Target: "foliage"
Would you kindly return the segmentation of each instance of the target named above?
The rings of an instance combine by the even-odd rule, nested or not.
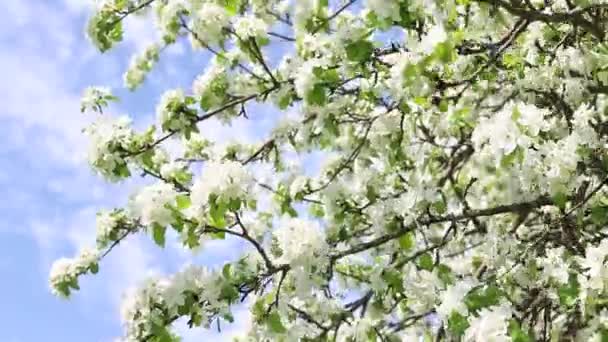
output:
[[[90,167],[113,183],[141,174],[155,180],[132,197],[127,207],[98,213],[96,247],[73,259],[61,259],[51,268],[52,291],[64,297],[79,289],[78,277],[103,270],[102,258],[133,234],[146,234],[162,248],[166,243],[173,229],[186,249],[203,248],[206,239],[241,239],[250,247],[239,260],[214,270],[192,265],[173,275],[149,280],[127,299],[122,310],[126,341],[177,341],[170,325],[183,317],[191,327],[206,327],[233,320],[233,306],[248,297],[254,325],[247,333],[249,340],[304,341],[412,341],[420,339],[450,341],[602,341],[608,330],[607,208],[608,158],[606,153],[608,94],[608,5],[598,0],[547,1],[475,0],[302,0],[105,0],[98,6],[88,26],[89,37],[102,53],[121,41],[123,22],[138,14],[155,19],[161,39],[134,57],[124,79],[126,87],[134,91],[157,63],[166,47],[189,41],[194,49],[207,50],[213,57],[190,89],[170,89],[157,101],[157,124],[138,132],[126,117],[114,119],[102,111],[115,98],[108,88],[87,88],[81,110],[94,112],[97,121],[84,131],[91,138]],[[235,143],[220,146],[206,137],[203,122],[217,118],[227,125],[248,119],[247,110],[253,102],[298,114],[280,119],[269,136],[255,144]],[[308,176],[294,164],[311,150],[317,153],[321,165],[316,176]],[[166,150],[168,140],[182,145],[178,153]]]

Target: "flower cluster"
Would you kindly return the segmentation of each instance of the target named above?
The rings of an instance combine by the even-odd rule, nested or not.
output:
[[[111,211],[101,211],[96,214],[96,229],[97,235],[96,240],[98,248],[106,248],[112,243],[120,239],[120,235],[130,231],[135,226],[125,210],[120,209],[116,209]]]
[[[110,101],[116,101],[118,98],[113,95],[110,88],[106,87],[87,87],[85,90],[81,99],[81,112],[85,113],[84,112],[88,110],[92,110],[95,112],[101,113],[104,107],[106,107]]]
[[[52,291],[55,294],[64,297],[69,297],[72,291],[80,289],[78,282],[78,277],[86,273],[97,273],[98,269],[99,251],[86,249],[82,251],[76,259],[62,258],[55,261],[52,266],[50,272],[49,280]]]
[[[128,69],[123,76],[124,83],[127,88],[134,91],[138,86],[142,84],[146,76],[153,68],[155,64],[159,59],[160,47],[158,44],[153,44],[149,46],[140,54],[133,56]]]
[[[205,72],[197,77],[193,83],[192,90],[195,97],[200,103],[203,109],[208,110],[219,107],[225,100],[226,94],[228,87],[228,79],[226,73],[226,68],[215,59],[208,67]]]
[[[302,265],[312,265],[327,253],[327,248],[324,236],[319,226],[316,222],[293,218],[283,218],[274,232],[273,236],[279,249],[277,261],[280,263],[285,263],[293,266]]]
[[[133,150],[136,140],[135,134],[130,127],[131,121],[126,115],[115,120],[106,116],[97,118],[98,120],[86,129],[85,134],[89,135],[90,143],[88,154],[89,162],[93,169],[109,180],[114,181],[128,177],[130,173],[127,163],[126,156],[128,152]]]
[[[211,161],[206,164],[201,176],[194,181],[191,193],[191,200],[193,208],[199,209],[211,206],[241,206],[235,203],[244,203],[251,198],[251,193],[253,182],[252,176],[242,164],[232,161],[221,162],[215,161]]]
[[[167,132],[172,131],[183,131],[185,135],[189,135],[191,131],[197,131],[196,125],[197,119],[197,115],[195,110],[189,108],[193,101],[192,98],[185,96],[183,91],[180,89],[166,91],[157,106],[156,111],[159,124],[163,131]]]
[[[236,21],[234,25],[236,34],[242,39],[246,40],[251,38],[261,40],[268,38],[267,31],[268,30],[267,25],[264,21],[259,18],[250,15],[241,17]]]
[[[224,28],[228,26],[230,19],[229,13],[227,11],[224,7],[212,2],[206,2],[199,10],[194,13],[192,29],[197,34],[192,41],[193,41],[194,46],[198,46],[202,43],[197,40],[201,39],[209,44],[214,44],[222,42],[224,38]]]
[[[172,185],[162,182],[157,183],[145,187],[134,196],[130,204],[130,215],[139,219],[142,224],[146,226],[158,225],[163,227],[169,225],[174,221],[172,211],[167,207],[174,204],[178,193]]]

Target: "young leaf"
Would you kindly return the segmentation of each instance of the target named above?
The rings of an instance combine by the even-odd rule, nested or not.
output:
[[[154,241],[158,246],[163,247],[165,246],[165,239],[166,227],[160,225],[155,223],[152,228],[153,238]]]

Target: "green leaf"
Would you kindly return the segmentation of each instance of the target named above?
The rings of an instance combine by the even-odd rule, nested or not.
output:
[[[228,208],[224,202],[220,201],[218,202],[215,196],[211,195],[209,204],[210,206],[209,212],[210,220],[211,225],[217,228],[223,228],[226,226],[225,217],[226,212]]]
[[[448,330],[456,336],[462,336],[466,330],[469,326],[467,318],[456,311],[453,311],[450,315],[448,319]]]
[[[129,169],[127,165],[124,161],[121,161],[121,163],[117,165],[113,171],[114,175],[118,176],[122,178],[126,178],[130,177],[131,174]]]
[[[469,310],[475,312],[480,309],[498,304],[504,293],[495,285],[490,285],[484,288],[478,288],[473,290],[466,295],[464,301],[467,306]]]
[[[231,275],[231,267],[232,265],[228,263],[227,265],[226,263],[222,269],[222,275],[223,275],[225,279],[230,279]]]
[[[209,236],[213,239],[221,240],[225,239],[226,233],[222,231],[218,232],[214,232],[209,234]]]
[[[440,111],[444,113],[448,111],[449,107],[449,102],[447,100],[443,99],[441,99],[439,104],[438,107]]]
[[[446,203],[442,200],[438,200],[432,204],[432,208],[434,209],[436,213],[441,215],[445,213],[447,211],[447,207]]]
[[[450,42],[443,42],[443,43],[439,43],[436,47],[434,52],[436,57],[441,61],[444,63],[449,63],[453,61],[456,57],[457,56],[456,51]]]
[[[323,85],[331,88],[334,87],[342,81],[339,72],[335,69],[328,69],[321,67],[313,67],[313,73],[318,80],[320,80]]]
[[[558,193],[552,196],[553,203],[563,210],[566,208],[566,203],[567,205],[568,198],[566,194],[562,192],[558,192]]]
[[[325,104],[327,99],[325,88],[322,84],[315,84],[315,85],[311,91],[307,94],[307,100],[310,104],[315,105],[321,106]]]
[[[360,40],[349,44],[345,47],[347,55],[348,60],[355,62],[363,62],[368,60],[372,54],[374,49],[373,44],[369,41],[364,40]]]
[[[281,97],[280,97],[278,101],[278,105],[279,109],[284,110],[288,108],[292,103],[294,100],[294,93],[290,91]]]
[[[89,36],[99,50],[102,54],[113,47],[114,43],[121,41],[123,36],[123,30],[122,23],[119,16],[116,11],[103,8],[93,16],[89,21],[87,30]]]
[[[234,322],[234,318],[232,314],[231,313],[227,313],[222,316],[227,322],[232,323]]]
[[[600,330],[601,342],[608,342],[608,329],[605,328],[601,328]]]
[[[267,325],[271,332],[279,334],[283,334],[287,331],[283,324],[282,324],[280,316],[277,312],[273,312],[268,315],[268,316],[266,320]]]
[[[152,228],[153,238],[154,241],[158,246],[163,247],[165,246],[165,239],[166,227],[160,225],[156,223],[155,223]]]
[[[182,210],[189,208],[191,205],[191,200],[189,196],[187,195],[178,195],[176,198],[177,209]]]
[[[76,278],[71,279],[67,284],[69,288],[76,290],[80,290],[80,287],[78,282],[78,278],[74,277]]]
[[[236,15],[238,12],[239,7],[240,3],[240,0],[224,0],[224,7],[229,14],[232,15]]]
[[[571,274],[569,280],[568,284],[563,285],[558,288],[558,293],[560,304],[570,307],[576,303],[578,297],[579,291],[579,285],[576,276]]]
[[[447,265],[443,264],[439,264],[437,267],[437,273],[439,278],[446,284],[452,284],[454,281],[454,276],[451,269]]]
[[[414,21],[411,16],[409,12],[409,3],[407,2],[401,2],[400,7],[400,17],[401,19],[397,24],[405,28],[409,27]]]
[[[591,218],[592,222],[598,225],[604,225],[608,220],[608,207],[604,206],[596,206],[592,208],[591,209]]]
[[[228,302],[228,303],[232,303],[236,302],[239,298],[239,293],[236,287],[230,283],[226,283],[222,288],[220,294],[221,299],[222,299]]]
[[[516,320],[511,320],[509,324],[508,330],[509,332],[509,336],[511,336],[511,341],[514,342],[533,342],[533,339],[524,331]]]
[[[97,274],[99,270],[99,266],[98,263],[92,263],[89,267],[90,272],[93,274]]]
[[[241,207],[242,202],[241,200],[237,198],[232,198],[234,199],[231,199],[228,205],[228,209],[232,211],[238,211]]]
[[[157,326],[153,333],[153,341],[158,342],[173,342],[175,341],[173,337],[169,331],[164,327],[161,327]]]
[[[382,273],[382,278],[387,284],[398,292],[402,292],[403,290],[403,281],[401,273],[398,272],[394,270],[385,269]]]
[[[309,213],[314,217],[319,218],[323,218],[324,216],[324,210],[322,205],[315,203],[314,203],[309,206]]]
[[[422,269],[429,271],[433,270],[434,263],[433,258],[429,253],[425,253],[418,258],[418,266]]]
[[[408,251],[412,249],[414,245],[414,235],[412,232],[408,232],[399,239],[399,245],[403,250]]]

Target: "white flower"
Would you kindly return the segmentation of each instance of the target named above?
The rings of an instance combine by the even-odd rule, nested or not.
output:
[[[572,47],[568,47],[564,49],[559,49],[556,53],[557,61],[561,67],[565,70],[570,70],[586,75],[590,71],[589,58],[580,51],[582,50]]]
[[[173,186],[163,182],[160,182],[144,188],[134,197],[130,204],[130,208],[133,216],[139,219],[142,224],[148,226],[155,224],[162,226],[167,226],[173,222],[172,211],[165,207],[174,203],[177,193]]]
[[[372,11],[381,19],[390,19],[393,21],[401,21],[400,10],[400,2],[396,0],[367,0],[366,3],[368,9]]]
[[[158,26],[160,27],[164,34],[172,37],[176,33],[171,29],[173,29],[175,21],[178,20],[178,15],[187,9],[187,5],[186,0],[168,0],[161,8],[158,14]]]
[[[100,253],[95,249],[84,248],[80,253],[78,257],[74,259],[66,258],[61,258],[55,261],[51,267],[49,275],[49,282],[52,294],[62,297],[67,297],[70,295],[71,289],[78,289],[78,277],[92,269],[90,268],[98,262]]]
[[[130,291],[124,296],[120,309],[121,315],[121,319],[124,325],[126,332],[126,339],[129,341],[138,341],[138,336],[147,335],[152,327],[152,322],[157,321],[161,319],[159,311],[154,308],[157,305],[161,307],[161,296],[162,290],[159,284],[161,280],[150,278],[149,277],[141,287]]]
[[[192,85],[192,90],[195,97],[199,100],[205,99],[205,106],[214,107],[220,105],[224,98],[227,86],[226,73],[226,69],[222,64],[218,63],[214,58],[203,74],[197,76]]]
[[[441,299],[441,304],[435,309],[445,322],[454,310],[464,316],[468,316],[468,310],[464,302],[464,298],[468,293],[477,283],[471,279],[466,279],[461,281],[457,281],[454,285],[449,286],[442,294]]]
[[[237,162],[231,161],[220,162],[214,161],[210,161],[205,167],[203,174],[194,182],[191,192],[191,200],[194,208],[200,208],[205,207],[208,203],[210,194],[217,195],[217,201],[223,201],[227,202],[233,199],[247,200],[251,196],[250,192],[253,180],[250,174],[242,164]]]
[[[283,218],[280,222],[278,228],[272,233],[282,253],[278,260],[280,263],[299,264],[308,264],[316,258],[325,254],[327,248],[324,234],[318,224],[313,221],[307,221],[295,218]]]
[[[185,165],[183,162],[175,161],[172,162],[163,164],[160,169],[160,173],[163,178],[170,180],[176,179],[180,173],[184,171]]]
[[[300,176],[295,178],[291,184],[290,189],[290,195],[293,199],[299,193],[305,190],[308,184],[308,178],[303,176]]]
[[[150,72],[158,60],[160,51],[160,46],[157,44],[152,44],[146,48],[143,52],[132,56],[129,67],[123,76],[123,80],[126,87],[131,90],[136,89],[144,80],[148,72]]]
[[[176,310],[178,306],[183,305],[185,300],[184,292],[187,291],[197,293],[204,275],[207,271],[203,268],[198,266],[190,265],[178,272],[168,279],[161,283],[162,292],[162,296],[165,302],[171,310]]]
[[[519,145],[524,143],[521,133],[512,118],[514,105],[506,105],[503,109],[491,117],[482,119],[473,132],[471,140],[476,146],[476,148],[480,148],[483,143],[488,142],[488,147],[493,155],[498,156],[503,156],[509,154]]]
[[[546,249],[546,256],[540,260],[540,265],[543,266],[543,277],[555,279],[557,281],[562,284],[567,284],[569,279],[569,272],[568,263],[564,259],[563,255],[564,251],[564,247],[560,247],[556,248]]]
[[[603,276],[608,275],[605,264],[606,258],[608,254],[608,239],[604,239],[598,246],[591,246],[586,249],[585,257],[580,259],[580,263],[582,268],[586,269],[585,273],[589,278],[589,287],[595,289],[602,289],[604,285]]]
[[[294,18],[295,28],[297,33],[304,31],[307,22],[314,14],[314,13],[317,8],[318,1],[314,0],[301,0],[295,2]]]
[[[369,334],[370,330],[374,328],[374,322],[367,316],[357,319],[352,323],[348,327],[345,332],[345,335],[352,337],[354,341],[369,341]]]
[[[512,340],[507,334],[508,322],[512,314],[510,306],[506,304],[501,304],[501,305],[488,308],[484,308],[479,311],[477,317],[469,317],[469,324],[470,324],[465,333],[465,342],[507,342]]]
[[[93,169],[111,181],[116,181],[128,176],[128,169],[122,151],[128,148],[133,138],[134,134],[130,127],[130,119],[124,116],[117,119],[113,119],[107,116],[100,116],[95,122],[84,131],[91,141],[88,153],[88,160]]]
[[[99,251],[95,249],[89,248],[86,248],[82,249],[78,257],[77,262],[78,267],[82,269],[87,268],[92,264],[96,263],[98,261],[99,257]]]
[[[201,8],[200,10],[196,11],[193,20],[193,30],[197,35],[197,37],[212,44],[221,42],[223,35],[222,30],[230,23],[230,17],[224,7],[212,2],[206,2]],[[197,47],[199,43],[196,39],[193,41]]]
[[[58,288],[62,283],[71,278],[75,275],[75,267],[73,259],[65,258],[60,258],[55,261],[52,265],[50,270],[49,281],[51,288],[52,293],[57,296],[66,296],[70,293],[66,293]]]
[[[585,83],[580,80],[581,79],[575,78],[567,78],[563,80],[564,88],[565,88],[563,92],[566,102],[572,105],[578,105],[581,103],[584,93],[586,90]]]
[[[84,92],[81,98],[81,111],[83,112],[88,109],[98,112],[102,112],[102,108],[106,106],[108,102],[116,99],[112,94],[111,88],[107,87],[101,87],[87,87]]]
[[[242,16],[237,19],[234,25],[236,34],[242,39],[246,40],[250,38],[260,39],[267,38],[267,24],[262,20],[252,15],[245,15],[247,16]]]
[[[156,108],[157,120],[163,131],[175,131],[182,130],[188,127],[192,126],[194,118],[192,112],[186,108],[186,99],[182,89],[168,90],[163,94],[159,103]]]
[[[447,39],[447,35],[443,25],[434,25],[427,33],[422,39],[419,48],[420,51],[427,55],[432,53],[437,45],[443,42]]]
[[[100,241],[106,240],[114,230],[117,224],[117,220],[113,213],[109,211],[102,211],[97,214],[96,218],[96,222],[97,240]]]
[[[316,67],[322,67],[324,63],[319,59],[310,59],[303,63],[298,70],[295,76],[294,85],[295,90],[297,95],[302,98],[306,99],[310,91],[312,91],[317,81],[314,71]]]
[[[518,104],[514,110],[518,111],[520,115],[518,119],[518,122],[526,127],[528,131],[532,136],[536,136],[539,132],[547,129],[548,125],[544,118],[548,115],[548,111],[529,104]]]

